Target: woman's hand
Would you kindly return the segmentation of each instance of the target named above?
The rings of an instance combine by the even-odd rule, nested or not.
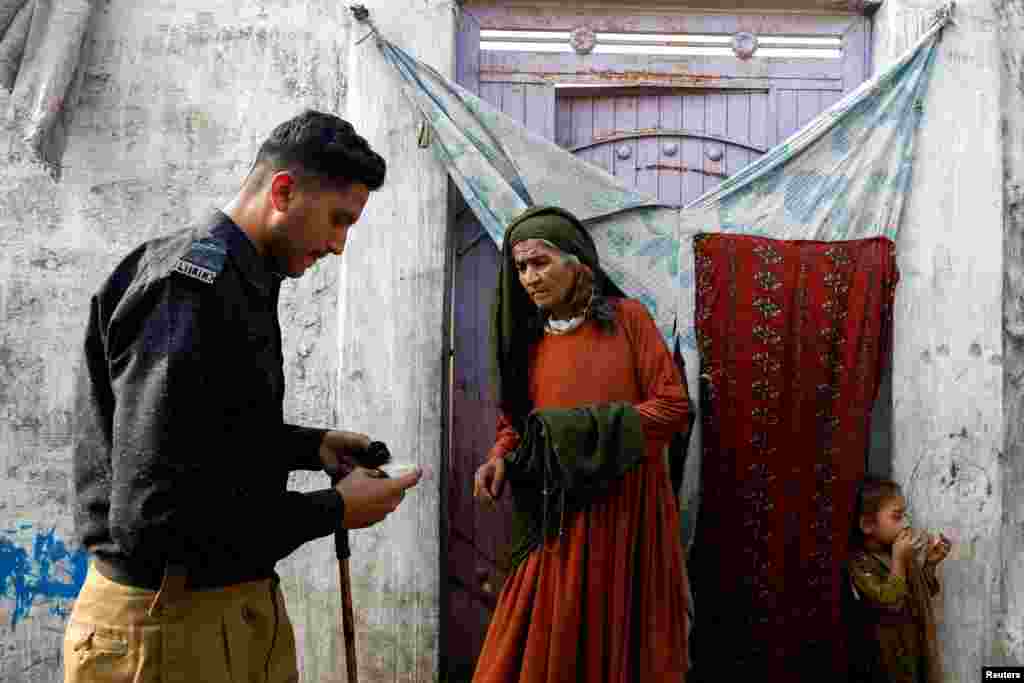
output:
[[[480,500],[484,500],[493,504],[496,500],[500,499],[503,490],[505,478],[505,463],[503,457],[497,456],[492,458],[477,469],[474,481],[474,497]]]

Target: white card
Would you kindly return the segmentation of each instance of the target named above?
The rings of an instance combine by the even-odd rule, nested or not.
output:
[[[379,469],[385,472],[390,478],[396,478],[404,476],[418,470],[420,466],[409,463],[390,463],[381,466]]]

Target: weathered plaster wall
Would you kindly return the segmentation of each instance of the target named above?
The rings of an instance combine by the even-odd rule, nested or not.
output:
[[[1001,63],[1001,97],[1003,161],[1004,253],[1003,311],[1004,315],[1003,352],[1005,455],[1002,460],[1004,509],[1002,523],[1002,587],[997,635],[997,653],[1019,664],[1024,662],[1024,358],[1024,0],[1002,0],[994,3],[999,24]]]
[[[262,139],[275,124],[308,106],[344,113],[350,16],[346,4],[327,0],[230,0],[226,2],[109,0],[96,5],[68,134],[62,182],[55,184],[29,158],[11,128],[0,130],[0,422],[0,680],[8,683],[60,681],[60,646],[65,612],[81,578],[85,557],[73,546],[70,477],[72,381],[89,295],[120,256],[142,240],[184,226],[230,198]],[[339,262],[332,259],[302,280],[287,285],[282,307],[289,392],[287,411],[293,420],[318,425],[336,424],[340,394],[337,382],[337,293]],[[336,648],[337,580],[332,543],[326,539],[303,549],[281,566],[306,681],[342,680]],[[327,481],[308,474],[297,486],[322,486]]]
[[[431,151],[417,148],[417,118],[400,92],[398,77],[370,41],[356,44],[367,32],[361,26],[352,30],[349,69],[348,111],[354,124],[389,161],[389,179],[350,237],[340,276],[339,324],[340,382],[345,391],[340,406],[340,422],[388,441],[397,461],[417,463],[436,473],[440,471],[442,427],[444,260],[447,225],[447,177]],[[399,512],[374,529],[353,533],[352,575],[357,591],[358,658],[361,675],[370,680],[435,681],[438,675],[440,496],[437,475],[410,493]],[[382,34],[448,77],[454,74],[455,4],[446,0],[375,0],[365,3]]]
[[[922,104],[925,116],[919,134],[911,196],[897,245],[902,278],[897,297],[893,375],[893,476],[906,487],[915,524],[944,531],[955,543],[952,555],[941,567],[940,638],[947,681],[976,681],[982,665],[1009,661],[1007,632],[1000,628],[1006,613],[1003,511],[1021,495],[1019,485],[1010,485],[1004,447],[1003,270],[1003,118],[999,109],[1002,78],[998,18],[991,1],[961,0],[941,41],[929,91]],[[916,0],[888,0],[874,19],[874,65],[884,67],[924,31],[929,15],[941,2]],[[1009,115],[1020,123],[1019,110]]]

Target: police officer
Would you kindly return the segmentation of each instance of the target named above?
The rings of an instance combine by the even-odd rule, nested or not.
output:
[[[357,222],[370,194],[384,183],[385,162],[345,120],[310,110],[278,126],[260,148],[255,164],[235,199],[203,225],[144,243],[122,260],[91,301],[78,398],[74,471],[76,531],[94,559],[67,626],[64,647],[66,681],[204,681],[297,681],[295,642],[274,565],[307,541],[330,535],[340,526],[359,529],[379,522],[399,505],[406,490],[419,482],[420,470],[391,480],[356,465],[371,441],[365,434],[298,427],[283,421],[284,384],[278,302],[282,277],[298,277],[322,257],[343,253],[348,230]],[[287,491],[289,471],[323,469],[342,477],[333,487],[308,493]]]

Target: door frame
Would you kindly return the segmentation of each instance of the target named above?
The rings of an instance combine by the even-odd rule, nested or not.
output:
[[[569,30],[584,22],[596,30],[629,32],[714,33],[749,31],[765,33],[786,25],[786,33],[824,34],[842,27],[842,50],[862,51],[856,69],[844,63],[841,88],[844,95],[870,76],[871,18],[878,2],[849,2],[850,12],[841,7],[826,13],[793,1],[784,6],[765,11],[680,9],[680,2],[659,6],[656,0],[649,0],[641,7],[607,3],[607,7],[589,5],[568,11],[563,4],[544,0],[526,3],[496,3],[483,0],[464,0],[457,20],[455,81],[477,96],[489,78],[481,75],[480,31],[493,28],[529,30]],[[458,223],[462,212],[469,210],[456,186],[449,180],[448,234],[446,247],[443,352],[444,376],[442,391],[442,445],[440,513],[440,588],[439,660],[441,680],[448,680],[447,656],[452,636],[448,615],[452,595],[448,564],[451,529],[450,510],[451,460],[454,450],[454,391],[456,351],[455,303],[459,242]],[[701,75],[677,76],[652,71],[627,81],[630,88],[748,89],[754,84],[735,71],[730,78]],[[578,85],[601,87],[625,85],[623,75],[614,69],[571,78]],[[554,84],[552,74],[517,75],[524,82]],[[777,112],[776,88],[771,89],[769,116]],[[755,87],[765,88],[765,79],[757,79]],[[553,102],[551,127],[555,127],[555,107]],[[781,140],[768,139],[769,149]],[[552,100],[556,99],[556,88],[550,88]],[[776,72],[777,79],[786,76]],[[628,24],[621,23],[628,16]]]

